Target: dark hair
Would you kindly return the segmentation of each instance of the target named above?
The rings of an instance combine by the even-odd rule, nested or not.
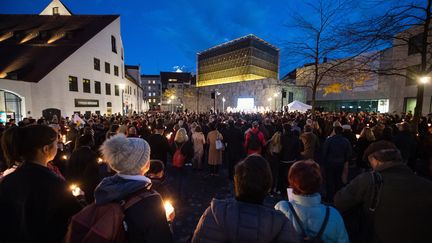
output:
[[[304,132],[312,132],[312,127],[310,125],[306,124],[304,127]]]
[[[289,171],[288,176],[289,185],[293,188],[293,192],[298,195],[310,195],[319,192],[322,182],[322,176],[320,170],[320,168],[318,164],[312,160],[302,160],[304,161],[299,161],[293,164]]]
[[[235,170],[234,182],[235,194],[237,200],[252,203],[262,203],[270,189],[272,181],[272,176],[270,168],[267,161],[261,156],[256,154],[252,154],[236,165]]]
[[[162,171],[164,171],[165,167],[162,161],[158,160],[150,160],[150,167],[147,173],[148,174],[156,174]]]
[[[35,156],[37,150],[43,148],[44,146],[52,144],[56,140],[58,136],[57,132],[52,128],[48,126],[44,125],[30,125],[22,128],[16,127],[12,127],[4,132],[1,141],[1,147],[3,151],[4,155],[9,166],[12,166],[15,162],[21,163],[25,161],[33,160]]]
[[[343,128],[341,126],[338,126],[334,127],[334,130],[335,134],[341,134],[343,132]]]
[[[195,131],[198,132],[202,132],[202,130],[200,126],[198,126],[200,125],[196,126]]]

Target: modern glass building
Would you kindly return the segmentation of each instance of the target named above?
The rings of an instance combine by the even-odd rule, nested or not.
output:
[[[197,87],[221,84],[231,83],[269,78],[279,79],[279,49],[254,35],[248,35],[243,37],[224,43],[201,52],[197,54]]]

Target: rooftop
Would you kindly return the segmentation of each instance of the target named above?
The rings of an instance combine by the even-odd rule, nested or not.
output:
[[[70,16],[50,15],[10,15],[0,14],[0,78],[4,78],[13,79],[30,82],[38,82],[73,53],[113,21],[119,17],[119,15],[74,15]]]

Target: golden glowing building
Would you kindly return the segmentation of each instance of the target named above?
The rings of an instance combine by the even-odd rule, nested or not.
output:
[[[198,87],[239,82],[271,78],[278,80],[279,76],[279,49],[254,35],[251,34],[222,44],[203,51],[197,54],[197,85]]]

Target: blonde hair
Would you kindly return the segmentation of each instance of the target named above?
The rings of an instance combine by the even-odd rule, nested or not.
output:
[[[271,154],[275,153],[279,153],[280,152],[282,148],[281,139],[281,134],[280,132],[276,132],[272,137],[270,140],[269,144],[270,146],[270,152]]]
[[[184,143],[188,141],[189,140],[186,129],[184,128],[180,128],[176,133],[174,140],[175,142],[180,143]]]
[[[371,128],[367,127],[364,127],[360,134],[360,137],[365,137],[367,141],[375,141],[376,139],[374,134]]]

